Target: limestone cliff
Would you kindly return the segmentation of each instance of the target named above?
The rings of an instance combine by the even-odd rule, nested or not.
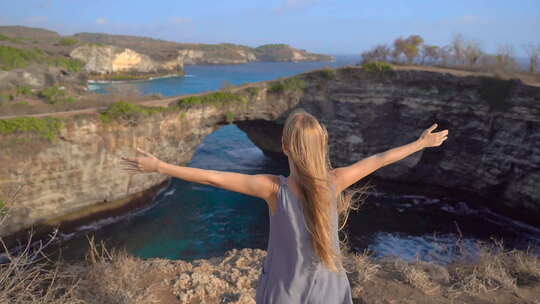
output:
[[[179,55],[183,58],[185,64],[238,64],[256,61],[257,59],[255,55],[252,51],[241,48],[227,50],[226,52],[221,51],[218,49],[197,48],[193,49],[182,49],[178,51]]]
[[[307,51],[294,48],[286,44],[267,44],[255,48],[255,52],[259,60],[264,61],[292,61],[296,62],[301,61],[328,61],[333,60],[331,56],[309,53]]]
[[[92,74],[110,74],[127,72],[128,73],[156,73],[169,71],[176,73],[181,72],[183,68],[183,61],[181,56],[165,61],[157,61],[144,54],[141,54],[127,48],[122,48],[111,45],[104,46],[88,44],[83,46],[78,47],[71,51],[70,56],[85,62],[85,70]]]
[[[310,53],[304,50],[300,50],[284,44],[268,45],[264,45],[253,49],[244,46],[231,44],[220,44],[215,46],[209,45],[201,45],[179,50],[179,53],[183,56],[185,64],[237,64],[255,61],[266,61],[270,62],[285,61],[327,61],[332,60],[331,56]]]
[[[67,215],[91,213],[94,206],[107,206],[163,182],[166,177],[155,174],[129,176],[118,169],[117,162],[120,156],[132,153],[137,146],[154,153],[165,161],[180,164],[187,162],[204,137],[222,124],[235,121],[264,150],[279,154],[280,127],[290,110],[300,106],[318,117],[328,127],[332,162],[336,166],[347,165],[361,158],[415,140],[422,130],[435,122],[450,130],[449,138],[443,147],[425,150],[375,173],[380,178],[409,184],[418,189],[440,187],[456,193],[462,191],[473,194],[489,202],[489,207],[539,226],[540,208],[540,88],[529,86],[515,80],[506,81],[474,76],[464,77],[425,71],[396,71],[390,75],[375,75],[358,68],[345,68],[333,72],[317,71],[278,82],[262,83],[230,93],[222,92],[182,99],[181,106],[175,105],[163,110],[145,110],[143,115],[130,115],[129,108],[117,110],[118,118],[111,119],[97,113],[68,117],[57,130],[58,136],[50,141],[41,137],[53,138],[44,126],[3,128],[0,119],[0,139],[2,143],[0,158],[0,186],[2,190],[26,184],[20,193],[8,226],[0,235],[6,235],[34,224],[56,223]]]

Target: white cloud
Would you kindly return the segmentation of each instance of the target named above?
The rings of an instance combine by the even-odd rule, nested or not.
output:
[[[192,20],[190,18],[180,17],[175,17],[170,19],[170,22],[174,24],[181,24],[190,23]]]
[[[280,6],[274,9],[274,11],[279,12],[284,12],[294,10],[299,10],[308,8],[315,4],[318,0],[285,0],[285,2]]]
[[[95,20],[95,23],[98,24],[103,25],[101,24],[106,24],[107,22],[107,20],[103,18],[99,18]]]

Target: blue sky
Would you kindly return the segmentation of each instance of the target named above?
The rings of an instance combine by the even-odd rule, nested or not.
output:
[[[380,0],[376,1],[358,0],[223,0],[219,1],[201,0],[194,1],[178,0],[147,1],[133,0],[0,0],[0,25],[23,25],[48,28],[65,35],[80,32],[104,32],[108,33],[138,35],[182,42],[211,43],[229,42],[254,46],[269,43],[286,43],[315,52],[335,54],[356,54],[378,43],[389,43],[397,37],[418,34],[425,38],[426,43],[441,45],[448,44],[456,33],[462,33],[466,39],[476,40],[489,52],[494,52],[499,44],[511,44],[519,57],[523,55],[522,45],[526,43],[540,44],[540,0],[499,1],[465,0],[444,1],[440,0]]]

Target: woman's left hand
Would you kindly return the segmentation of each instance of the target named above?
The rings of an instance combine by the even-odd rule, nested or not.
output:
[[[138,152],[146,156],[142,157],[121,157],[123,167],[121,169],[129,173],[159,172],[158,171],[160,160],[153,155],[147,152],[137,148],[137,152]]]

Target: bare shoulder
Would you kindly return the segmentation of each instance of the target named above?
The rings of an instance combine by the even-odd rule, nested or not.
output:
[[[265,194],[263,198],[266,202],[272,214],[274,214],[277,209],[277,197],[280,185],[279,176],[270,174],[258,174],[254,176],[257,176],[264,185],[260,185],[265,188]]]
[[[261,186],[265,188],[269,195],[276,193],[279,191],[279,186],[280,182],[279,180],[279,176],[271,174],[257,174],[253,176],[258,179]]]

